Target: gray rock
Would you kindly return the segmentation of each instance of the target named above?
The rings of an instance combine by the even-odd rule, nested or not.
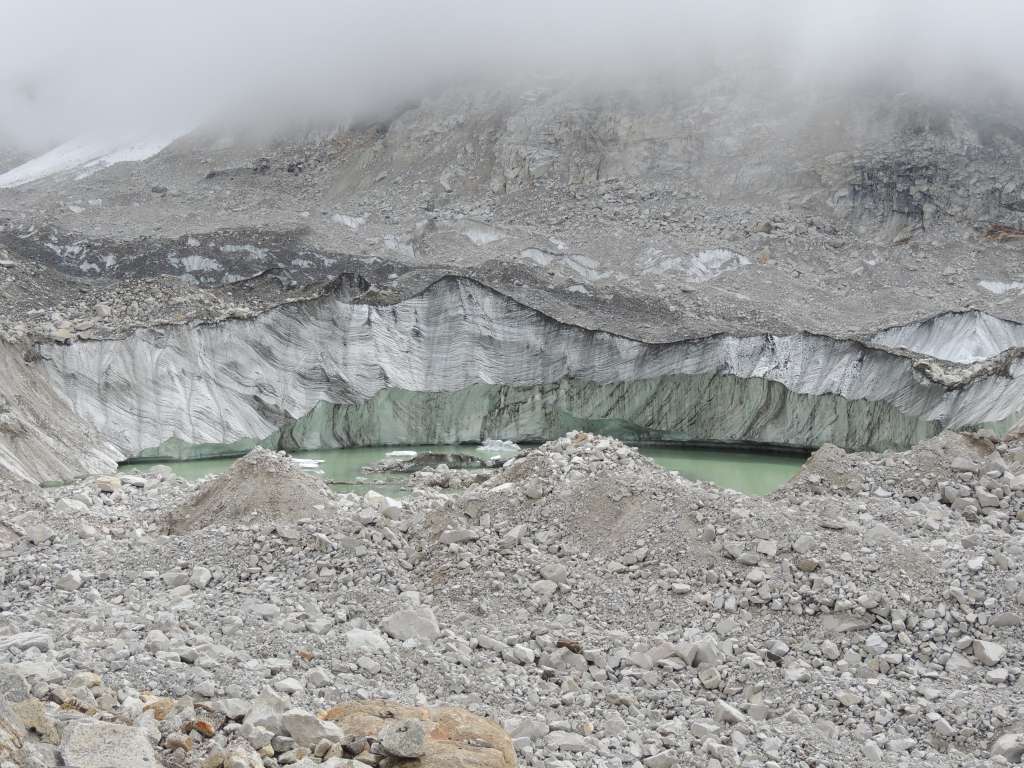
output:
[[[389,723],[382,728],[379,734],[379,744],[383,751],[390,756],[407,759],[420,757],[425,754],[426,732],[422,721],[413,719],[407,719]]]
[[[883,524],[877,524],[866,531],[864,535],[865,541],[870,544],[876,546],[880,544],[896,540],[898,537],[895,531]]]
[[[973,641],[973,650],[975,658],[979,660],[984,666],[994,666],[1000,662],[1006,654],[1006,650],[1004,646],[994,642],[979,640],[977,639]]]
[[[283,729],[295,742],[298,746],[310,748],[316,746],[322,739],[337,742],[342,739],[343,731],[334,723],[322,721],[310,712],[298,708],[285,711],[281,718]]]
[[[537,717],[515,716],[508,719],[504,724],[506,730],[512,738],[517,738],[524,737],[534,740],[543,738],[550,732],[550,728],[547,722],[542,718]]]
[[[0,651],[12,649],[23,651],[33,648],[43,651],[49,651],[53,646],[53,640],[51,635],[45,632],[30,631],[15,634],[5,637],[0,637]]]
[[[883,759],[883,753],[878,744],[874,741],[869,739],[862,744],[862,752],[868,761],[874,763],[880,763]]]
[[[547,735],[545,743],[549,748],[560,751],[579,753],[589,753],[595,751],[595,745],[581,734],[567,731],[553,731]]]
[[[34,545],[39,546],[47,542],[55,536],[54,531],[45,525],[30,525],[25,528],[25,537]]]
[[[545,488],[541,482],[535,478],[528,479],[523,487],[524,494],[530,499],[535,500],[542,498],[546,492]]]
[[[98,491],[102,493],[112,493],[120,489],[122,485],[121,479],[117,476],[100,476],[95,479],[95,485]]]
[[[531,584],[531,589],[536,593],[543,596],[548,597],[554,594],[558,589],[558,585],[556,582],[545,579],[541,579]]]
[[[286,677],[274,682],[273,686],[275,690],[288,695],[293,695],[302,691],[304,687],[301,681],[291,677]]]
[[[568,580],[568,571],[565,565],[560,563],[543,566],[540,570],[540,574],[543,579],[551,581],[557,584],[565,584]]]
[[[1002,757],[1012,764],[1020,764],[1024,758],[1024,733],[1007,733],[996,739],[991,748],[991,757]]]
[[[950,466],[953,471],[960,472],[976,472],[978,467],[977,463],[969,458],[962,456],[956,456],[950,461]]]
[[[203,589],[209,584],[212,579],[212,574],[210,570],[202,566],[196,566],[193,569],[189,582],[192,586],[198,589]]]
[[[71,570],[60,576],[55,583],[58,588],[65,591],[76,591],[81,588],[83,581],[82,574],[77,570]]]
[[[236,720],[240,720],[244,718],[252,708],[252,704],[247,700],[239,698],[226,698],[208,702],[205,706],[208,706],[210,710],[222,714],[229,719]]]
[[[442,533],[439,540],[443,544],[462,543],[472,541],[479,539],[479,533],[471,529],[456,529],[452,530],[447,530]]]
[[[242,723],[248,725],[261,726],[276,734],[282,732],[281,716],[288,707],[288,699],[281,696],[269,688],[264,688],[260,695],[254,700]]]
[[[70,723],[65,727],[60,747],[60,755],[66,768],[158,768],[159,764],[143,729],[108,723],[97,720],[81,720]]]
[[[990,624],[994,627],[1004,627],[1017,626],[1021,625],[1022,621],[1020,614],[1013,612],[1003,612],[991,617]]]
[[[440,636],[441,632],[432,610],[426,606],[419,606],[415,608],[397,611],[384,619],[382,623],[383,630],[390,636],[400,641],[405,641],[411,639],[428,642],[432,642]]]
[[[643,765],[647,768],[671,768],[679,763],[674,753],[670,750],[664,750],[648,757],[643,760]]]
[[[348,649],[352,652],[357,654],[386,652],[389,646],[387,638],[376,630],[354,628],[346,631],[345,636]]]

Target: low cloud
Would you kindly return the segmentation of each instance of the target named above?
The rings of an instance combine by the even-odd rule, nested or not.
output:
[[[0,138],[33,149],[82,134],[132,135],[225,120],[267,124],[357,120],[381,114],[446,86],[471,83],[498,86],[541,78],[560,78],[614,89],[642,87],[654,79],[687,84],[710,76],[749,80],[761,89],[883,87],[939,98],[968,98],[979,89],[998,90],[1010,101],[1024,94],[1024,48],[1016,39],[1024,21],[1024,3],[990,0],[976,2],[876,0],[767,2],[676,0],[433,0],[424,3],[397,0],[0,0],[6,35],[0,54]]]

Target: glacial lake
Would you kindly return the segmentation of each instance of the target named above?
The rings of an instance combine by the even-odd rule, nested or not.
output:
[[[751,495],[763,495],[773,491],[795,475],[806,459],[800,455],[765,451],[685,446],[640,446],[639,450],[664,468],[677,471],[683,476],[692,479],[710,481],[722,487],[738,490]],[[420,445],[414,446],[366,447],[309,451],[294,454],[295,458],[321,460],[318,469],[337,492],[364,492],[372,488],[387,494],[402,496],[407,475],[364,472],[363,467],[385,460],[387,454],[394,451],[407,451],[468,454],[482,459],[501,454],[490,451],[478,451],[475,445]],[[182,478],[194,480],[225,471],[233,461],[234,457],[173,462],[158,462],[169,466]],[[122,464],[122,472],[145,471],[146,462]]]

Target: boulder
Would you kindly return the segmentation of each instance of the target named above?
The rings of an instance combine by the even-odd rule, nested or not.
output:
[[[1000,662],[1006,653],[1005,647],[997,643],[975,639],[973,642],[973,650],[975,658],[986,666],[994,666]]]
[[[27,762],[25,751],[27,747],[27,733],[20,720],[10,707],[5,699],[0,694],[0,764],[9,763],[19,766]]]
[[[369,738],[378,740],[381,750],[398,758],[396,750],[408,753],[423,750],[419,756],[402,759],[402,768],[515,768],[516,762],[514,747],[509,736],[497,723],[457,707],[410,707],[392,701],[372,700],[340,704],[320,714],[323,719],[338,723],[348,738]],[[424,737],[420,743],[420,729]]]
[[[405,719],[390,722],[382,728],[379,735],[381,748],[387,755],[405,759],[418,758],[424,756],[426,751],[426,730],[422,721],[417,719]]]
[[[1024,758],[1024,733],[1006,733],[996,739],[991,748],[991,753],[992,757],[1002,757],[1012,764],[1020,764]]]
[[[352,628],[345,632],[347,647],[352,653],[371,653],[386,652],[388,649],[388,640],[379,631],[357,628]]]
[[[312,748],[325,739],[334,742],[339,742],[344,734],[336,724],[321,720],[311,713],[301,709],[290,709],[283,713],[281,719],[283,728],[299,747]]]
[[[421,641],[432,642],[440,636],[440,630],[436,619],[432,610],[426,606],[419,606],[414,608],[397,611],[384,619],[381,626],[387,634],[400,641],[415,639]]]
[[[144,729],[91,720],[80,720],[69,724],[65,727],[59,753],[66,768],[160,768]]]

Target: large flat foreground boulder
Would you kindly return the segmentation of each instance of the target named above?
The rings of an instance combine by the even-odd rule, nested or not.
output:
[[[347,737],[367,738],[376,743],[372,748],[388,756],[382,765],[400,765],[404,768],[516,768],[515,751],[508,734],[495,722],[456,707],[410,707],[390,701],[372,700],[341,704],[321,714],[321,718],[339,723]]]
[[[64,764],[68,768],[159,768],[154,752],[142,729],[94,720],[83,720],[71,723],[64,730],[60,751]]]

